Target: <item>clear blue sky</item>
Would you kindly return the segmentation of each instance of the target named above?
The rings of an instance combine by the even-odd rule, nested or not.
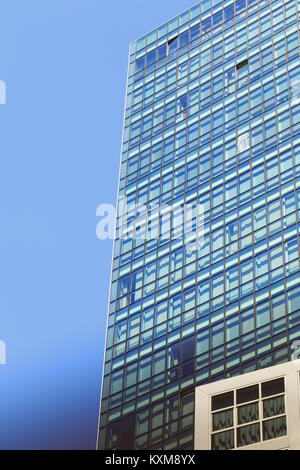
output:
[[[7,344],[7,366],[0,366],[0,449],[95,449],[111,258],[112,242],[96,240],[96,206],[101,203],[114,203],[116,199],[128,54],[129,43],[196,3],[184,0],[134,0],[107,2],[95,0],[10,0],[1,3],[0,54],[0,78],[7,84],[7,105],[0,105],[0,214],[1,218],[0,245],[0,338]]]

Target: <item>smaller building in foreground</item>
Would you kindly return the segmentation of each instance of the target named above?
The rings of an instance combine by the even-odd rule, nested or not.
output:
[[[300,450],[300,360],[297,360],[220,381],[197,387],[195,398],[195,450],[225,450],[229,449],[250,450]]]

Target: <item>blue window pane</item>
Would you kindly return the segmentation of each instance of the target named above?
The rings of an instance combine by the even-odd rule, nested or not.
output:
[[[129,283],[130,277],[129,275],[119,280],[118,293],[118,297],[121,297],[129,293]]]
[[[181,358],[182,362],[189,360],[194,356],[194,338],[193,336],[184,340],[181,345]]]
[[[238,13],[245,9],[246,5],[246,0],[236,0],[236,13]]]
[[[200,33],[200,24],[197,24],[193,26],[190,30],[190,39],[191,41],[198,37]]]
[[[187,107],[187,94],[182,95],[179,99],[178,97],[178,110],[179,112],[185,110]]]
[[[169,46],[169,54],[172,54],[176,52],[177,50],[178,38],[176,38],[171,40],[170,40],[168,44]]]
[[[135,71],[138,72],[144,69],[145,57],[143,57],[136,60],[136,67]]]
[[[206,11],[211,8],[211,0],[203,0],[201,4],[201,7],[202,13]]]
[[[157,51],[157,59],[158,61],[164,58],[166,55],[167,44],[164,44],[158,48]]]
[[[200,15],[200,5],[198,5],[194,7],[191,10],[191,19],[195,18]]]
[[[224,19],[225,23],[227,21],[231,21],[229,20],[233,19],[234,15],[234,6],[232,5],[229,6],[224,9]]]
[[[182,47],[188,43],[188,31],[187,31],[183,33],[179,36],[179,47]]]
[[[211,29],[211,18],[207,18],[206,20],[202,21],[201,25],[202,35],[205,35],[210,33]]]
[[[155,63],[155,50],[147,54],[146,59],[146,65],[147,67]]]
[[[223,19],[223,12],[221,11],[213,15],[213,27],[215,27],[222,23]]]

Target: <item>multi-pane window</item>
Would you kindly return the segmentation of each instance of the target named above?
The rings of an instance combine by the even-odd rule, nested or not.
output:
[[[239,448],[260,442],[278,438],[287,434],[287,430],[285,396],[285,383],[284,378],[279,378],[223,393],[211,397],[211,450],[222,450]]]

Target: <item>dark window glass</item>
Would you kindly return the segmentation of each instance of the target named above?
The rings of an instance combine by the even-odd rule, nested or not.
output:
[[[199,36],[200,32],[200,24],[197,24],[193,26],[190,30],[190,39],[191,41],[197,37]]]
[[[263,441],[268,440],[287,435],[286,417],[281,417],[279,418],[273,419],[263,422]]]
[[[241,62],[236,65],[236,69],[239,70],[247,66],[248,64],[248,59],[245,60]]]
[[[180,406],[180,412],[181,416],[186,416],[194,412],[194,393],[187,393],[181,397]]]
[[[219,430],[228,428],[233,427],[233,410],[231,409],[229,410],[223,411],[216,413],[213,414],[213,431],[219,431]]]
[[[120,428],[120,424],[118,423],[113,423],[108,426],[107,430],[106,443],[106,447],[111,448],[116,446],[118,442],[119,438]]]
[[[258,420],[259,418],[259,410],[258,403],[250,403],[252,404],[242,406],[238,408],[238,424],[244,424],[249,422]]]
[[[234,402],[234,397],[233,390],[232,392],[228,392],[223,394],[217,395],[212,397],[212,411],[214,411],[232,406],[233,406]]]
[[[193,336],[191,337],[186,339],[182,341],[181,348],[181,361],[184,362],[193,358],[194,354],[194,338]]]
[[[149,425],[149,409],[147,409],[139,412],[136,416],[136,435],[138,436],[143,434],[148,431]]]
[[[195,360],[191,359],[189,361],[182,364],[181,367],[181,377],[184,377],[189,375],[193,373],[194,371],[194,361]]]
[[[255,400],[259,398],[259,389],[258,385],[248,387],[237,390],[237,404],[240,404]]]
[[[167,44],[163,44],[162,46],[158,47],[157,52],[157,60],[159,60],[163,59],[166,55],[166,48]]]
[[[284,396],[280,396],[278,397],[273,398],[266,400],[264,400],[263,405],[263,412],[264,418],[268,418],[274,416],[282,414],[284,414],[285,410]]]
[[[145,57],[142,57],[136,60],[136,70],[134,71],[138,72],[144,69],[144,67]]]
[[[252,444],[260,441],[260,427],[259,423],[258,423],[251,425],[242,427],[237,429],[237,447],[240,447]]]
[[[153,404],[151,411],[151,429],[159,427],[163,425],[163,403],[158,403],[154,405]]]
[[[261,384],[262,393],[262,397],[266,397],[279,394],[284,393],[285,389],[284,382],[284,378],[269,381]]]
[[[121,436],[119,447],[119,449],[124,450],[129,450],[133,448],[134,448],[135,423],[135,415],[133,414],[122,419],[121,434],[120,438]]]
[[[185,46],[188,42],[188,31],[183,32],[185,33],[180,34],[179,39],[179,47],[181,47]]]
[[[234,431],[232,430],[230,431],[229,431],[218,433],[212,436],[211,440],[211,444],[212,450],[224,450],[233,449],[234,447]]]
[[[178,401],[179,401],[177,396],[175,397],[173,397],[166,400],[165,405],[165,422],[169,422],[173,421],[178,418],[179,406]]]

